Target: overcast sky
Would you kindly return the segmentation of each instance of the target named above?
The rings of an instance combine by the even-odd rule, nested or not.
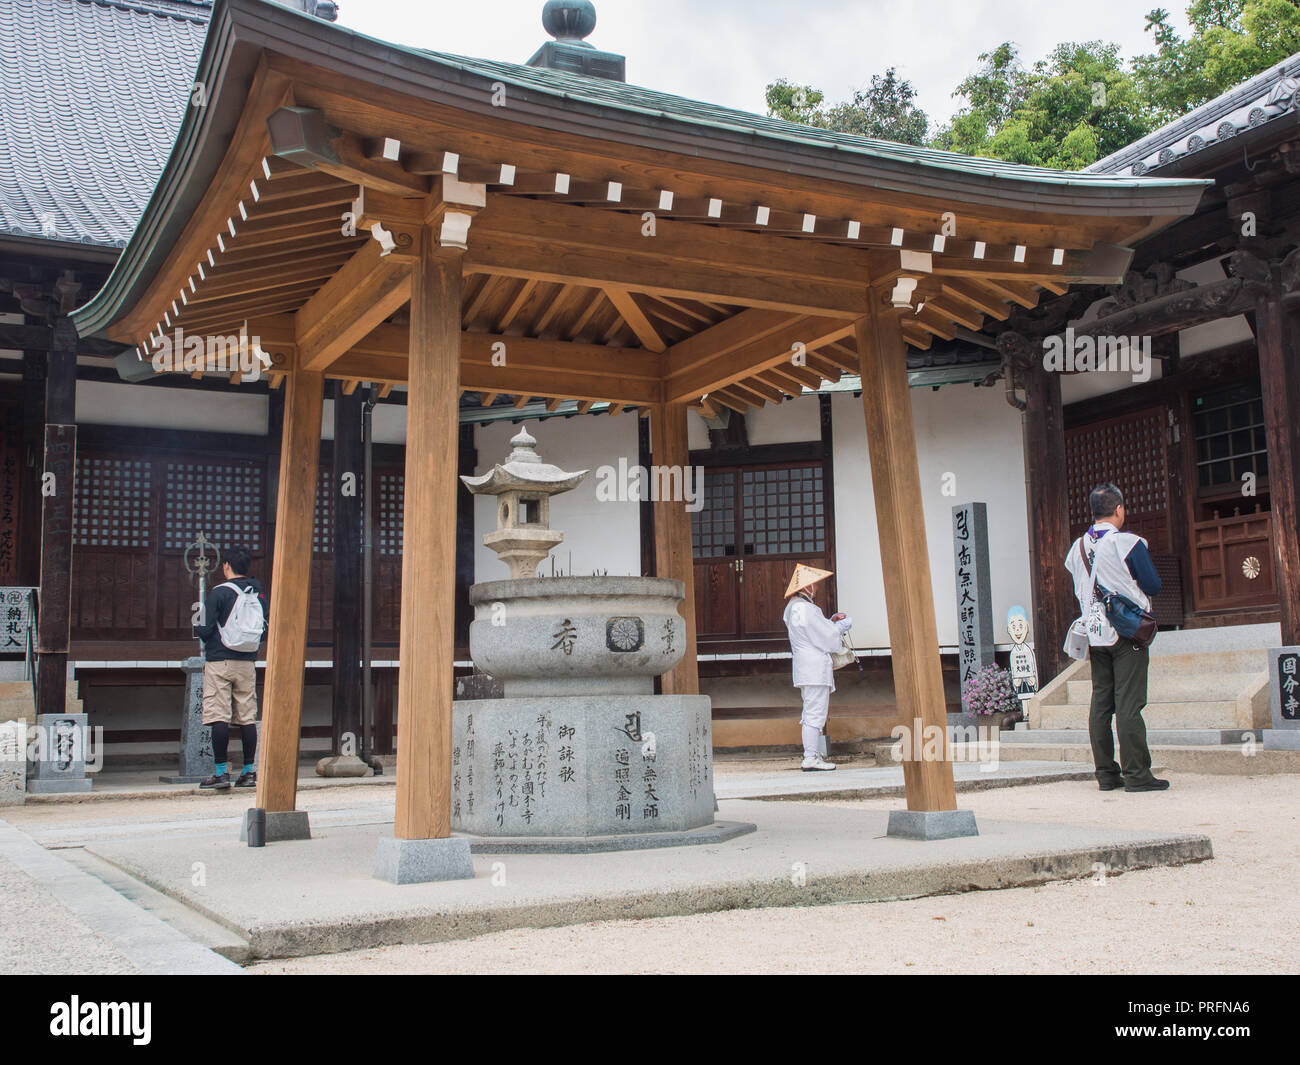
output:
[[[935,124],[950,117],[956,105],[950,94],[957,83],[976,68],[978,55],[1009,39],[1020,47],[1022,59],[1032,63],[1059,42],[1099,39],[1118,43],[1125,58],[1151,50],[1151,37],[1143,32],[1145,12],[1164,3],[1181,34],[1186,32],[1185,0],[757,0],[595,0],[599,23],[588,40],[598,48],[626,55],[628,82],[747,111],[763,111],[765,84],[780,77],[821,88],[830,102],[839,102],[891,65],[916,86],[920,103]],[[341,25],[412,47],[522,63],[548,38],[539,21],[544,0],[471,0],[467,4],[436,0],[339,0]]]

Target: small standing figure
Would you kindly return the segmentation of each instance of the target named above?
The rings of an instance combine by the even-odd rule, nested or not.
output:
[[[802,691],[801,727],[804,752],[802,771],[831,771],[837,767],[820,756],[819,738],[827,720],[830,695],[835,689],[831,654],[842,649],[842,635],[852,627],[852,620],[843,613],[836,613],[828,620],[814,601],[813,585],[833,575],[831,571],[822,570],[798,563],[786,592],[787,603],[783,616],[791,643],[793,684]]]
[[[1037,692],[1039,683],[1036,656],[1032,645],[1028,641],[1029,623],[1026,611],[1020,606],[1013,606],[1008,613],[1007,626],[1013,645],[1010,655],[1010,670],[1014,692],[1022,702],[1026,702]]]

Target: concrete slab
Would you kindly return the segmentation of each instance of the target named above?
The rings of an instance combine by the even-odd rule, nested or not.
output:
[[[810,804],[723,801],[719,819],[756,823],[758,831],[722,844],[643,852],[617,852],[573,856],[537,854],[473,857],[475,879],[400,886],[373,879],[373,861],[379,839],[392,833],[386,825],[319,826],[315,839],[250,849],[227,837],[148,838],[88,844],[89,852],[236,932],[255,958],[302,956],[399,943],[441,942],[519,927],[553,927],[601,920],[667,916],[745,908],[873,901],[1024,885],[1212,858],[1211,841],[1204,835],[1174,835],[1093,827],[991,821],[980,823],[980,836],[925,842],[886,837],[888,812]],[[196,886],[192,872],[195,861],[208,871],[204,882]]]

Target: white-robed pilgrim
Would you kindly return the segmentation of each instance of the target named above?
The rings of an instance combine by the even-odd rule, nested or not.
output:
[[[829,686],[831,692],[835,690],[831,654],[841,649],[843,632],[851,628],[852,621],[847,617],[837,622],[830,621],[816,604],[798,596],[792,596],[785,607],[783,618],[788,631],[792,654],[793,686],[798,687],[809,685]]]

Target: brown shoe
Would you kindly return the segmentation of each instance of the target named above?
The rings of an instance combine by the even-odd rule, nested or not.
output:
[[[1125,792],[1148,792],[1163,791],[1169,789],[1171,783],[1166,779],[1161,779],[1153,778],[1146,783],[1138,785],[1125,785]]]
[[[201,789],[210,790],[226,790],[231,788],[231,781],[228,773],[224,773],[220,775],[211,775],[204,779],[199,785]]]

